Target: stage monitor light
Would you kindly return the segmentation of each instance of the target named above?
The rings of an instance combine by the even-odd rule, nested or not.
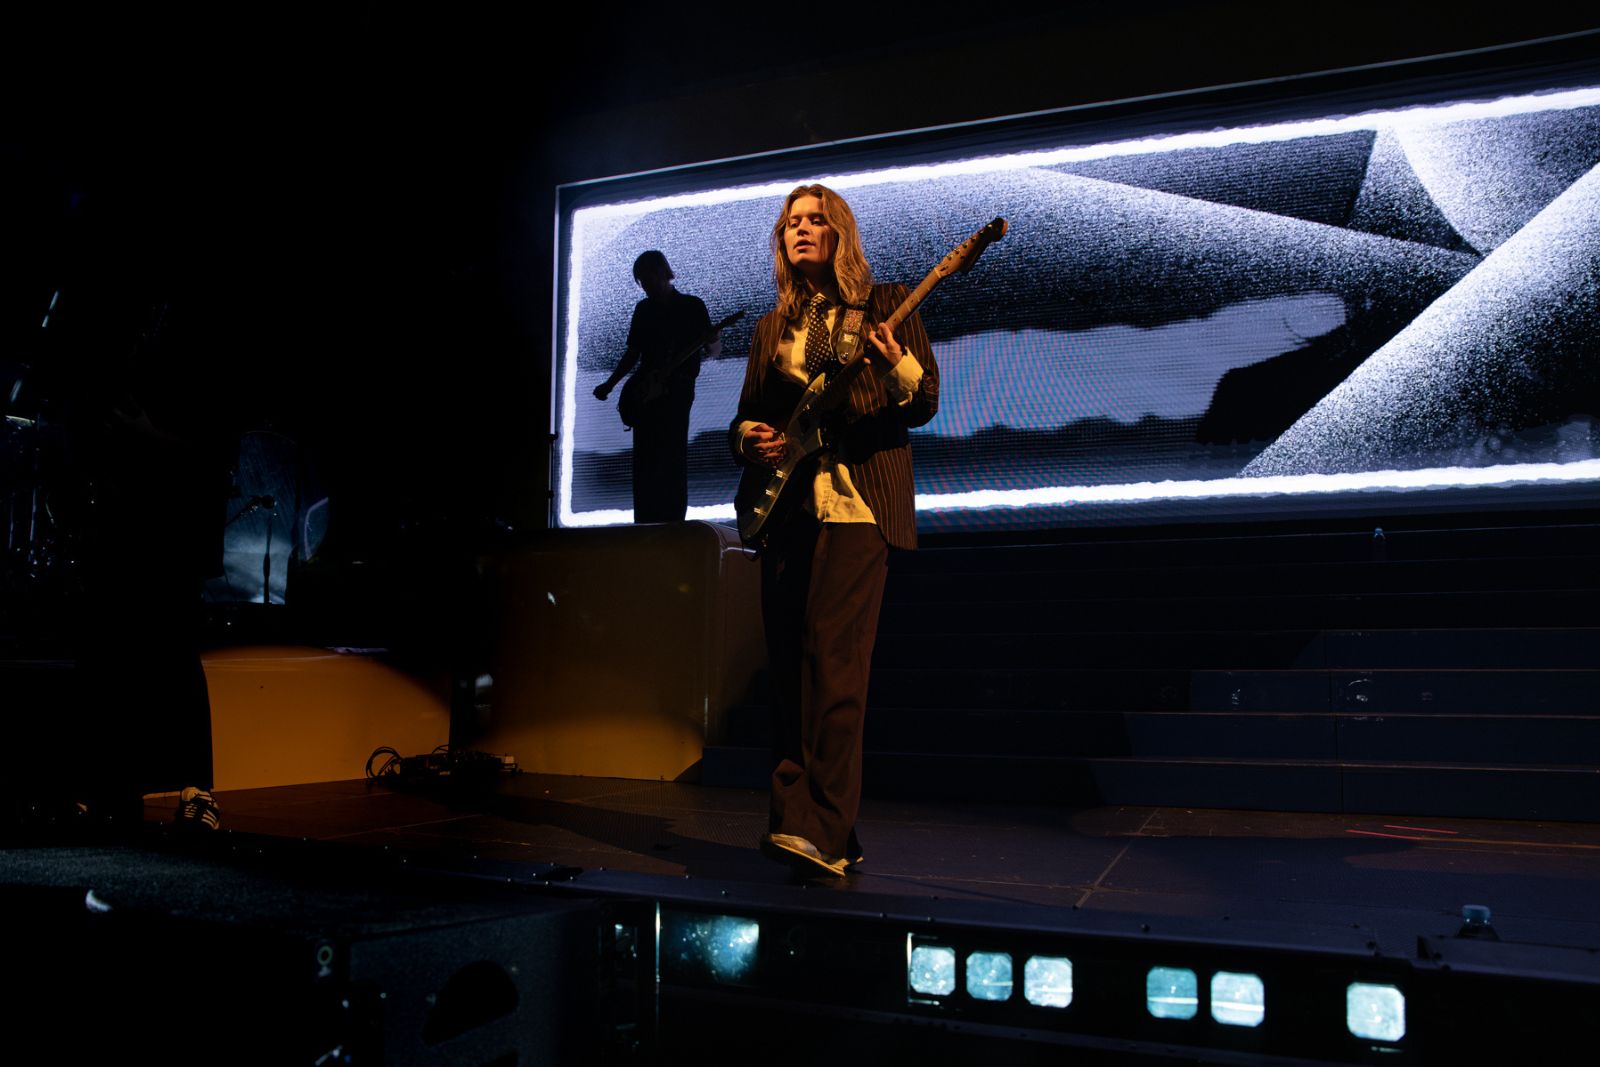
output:
[[[1073,966],[1070,958],[1034,956],[1028,959],[1024,969],[1024,995],[1028,1003],[1041,1007],[1064,1008],[1071,1004],[1073,996]]]
[[[1405,996],[1396,986],[1361,983],[1352,983],[1347,990],[1347,1026],[1351,1034],[1359,1038],[1385,1042],[1396,1042],[1402,1039],[1406,1032]]]
[[[1011,955],[1001,952],[975,952],[968,955],[966,967],[966,986],[968,994],[974,999],[988,1001],[1004,1001],[1010,999],[1013,988],[1013,969]]]
[[[1210,997],[1212,1016],[1217,1022],[1233,1026],[1258,1027],[1265,1019],[1264,984],[1261,978],[1254,974],[1221,971],[1212,976]]]
[[[1193,1019],[1198,1013],[1198,980],[1195,971],[1184,968],[1154,967],[1148,972],[1146,986],[1148,1011],[1154,1018],[1169,1019]]]
[[[614,926],[614,950],[618,959],[630,963],[638,959],[638,929],[634,926],[617,922]]]
[[[748,982],[755,974],[759,943],[759,923],[745,918],[730,916],[714,916],[665,911],[662,916],[661,963],[663,975],[670,978],[709,979],[720,984],[738,984]]]
[[[921,945],[913,948],[910,954],[908,969],[908,984],[914,993],[930,996],[947,996],[955,990],[956,955],[952,947]]]

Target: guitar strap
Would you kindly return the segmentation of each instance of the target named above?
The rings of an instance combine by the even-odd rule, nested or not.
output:
[[[838,340],[835,346],[835,357],[836,365],[844,365],[854,358],[862,341],[861,330],[865,308],[861,306],[851,306],[846,308]]]

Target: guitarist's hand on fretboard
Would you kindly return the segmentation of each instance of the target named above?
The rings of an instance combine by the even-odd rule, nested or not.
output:
[[[868,363],[883,369],[891,369],[897,365],[905,354],[887,324],[881,323],[865,334],[871,348],[863,354]]]

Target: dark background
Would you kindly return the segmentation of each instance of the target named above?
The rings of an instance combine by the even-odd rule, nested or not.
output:
[[[442,559],[509,532],[543,528],[548,514],[548,424],[555,188],[562,183],[937,125],[1445,53],[1581,30],[1595,21],[1565,3],[1479,9],[1459,5],[1358,3],[1294,10],[1270,3],[990,4],[957,8],[862,4],[838,13],[798,9],[584,6],[533,14],[490,5],[373,3],[271,4],[126,13],[69,5],[6,16],[4,122],[1,132],[5,353],[34,365],[38,388],[87,407],[135,381],[154,421],[225,449],[242,429],[275,428],[297,439],[315,459],[332,501],[325,559]],[[57,288],[56,338],[40,341],[39,314]],[[158,344],[148,344],[153,309],[168,308]]]

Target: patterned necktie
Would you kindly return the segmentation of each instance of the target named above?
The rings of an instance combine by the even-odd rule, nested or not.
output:
[[[806,323],[805,356],[805,373],[808,379],[814,379],[832,356],[832,340],[826,322],[826,297],[819,292],[812,299],[808,307]]]

